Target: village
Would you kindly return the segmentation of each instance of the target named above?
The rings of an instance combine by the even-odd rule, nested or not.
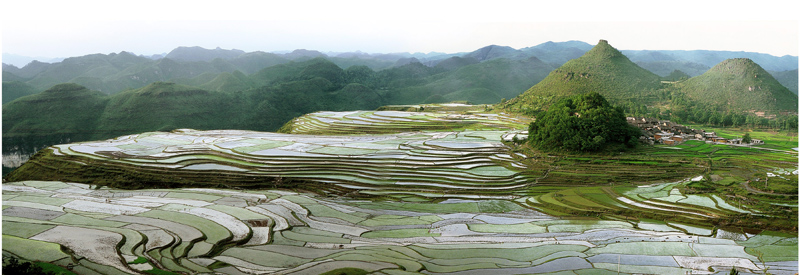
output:
[[[701,129],[694,129],[666,120],[661,120],[650,118],[643,118],[627,117],[627,122],[632,125],[638,127],[642,132],[640,139],[643,143],[650,144],[659,144],[676,145],[684,142],[688,140],[699,140],[719,144],[744,145],[751,145],[764,144],[763,140],[755,139],[751,139],[749,143],[744,143],[742,138],[732,139],[723,138],[717,136],[716,132],[707,132]]]

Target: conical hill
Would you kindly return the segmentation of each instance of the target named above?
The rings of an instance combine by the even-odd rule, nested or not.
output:
[[[529,89],[519,96],[502,105],[509,111],[528,113],[532,113],[544,110],[559,99],[573,95],[591,92],[598,92],[606,98],[613,104],[628,102],[647,103],[657,100],[656,93],[660,86],[660,80],[659,76],[638,66],[604,40],[600,40],[596,46],[579,58],[571,60],[552,72],[543,80]]]
[[[797,112],[798,106],[798,97],[781,84],[758,64],[747,58],[736,58],[726,60],[718,64],[703,74],[689,79],[679,85],[680,90],[684,92],[689,99],[699,104],[714,106],[721,110],[744,111],[762,111],[771,112],[790,111]]]

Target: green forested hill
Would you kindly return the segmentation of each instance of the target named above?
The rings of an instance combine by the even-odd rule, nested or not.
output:
[[[40,93],[22,97],[11,102],[3,105],[2,115],[3,141],[4,152],[9,148],[14,148],[25,153],[30,152],[48,143],[67,142],[71,140],[87,140],[92,137],[96,126],[97,119],[102,113],[109,98],[101,92],[88,90],[81,85],[69,84],[60,84]]]
[[[97,125],[95,129],[95,138],[104,138],[111,136],[156,130],[167,131],[179,128],[210,129],[231,128],[238,127],[236,118],[241,116],[234,107],[238,102],[231,95],[219,92],[212,92],[188,86],[163,82],[157,82],[139,89],[131,90],[111,96],[101,115],[95,118]]]
[[[601,40],[595,47],[579,58],[571,60],[552,72],[540,82],[533,86],[518,97],[511,100],[502,106],[511,111],[527,113],[533,113],[543,110],[561,98],[591,92],[596,92],[602,95],[614,104],[629,102],[647,103],[657,101],[656,93],[660,86],[660,77],[638,66],[613,47],[609,45],[607,41]]]
[[[553,70],[553,67],[534,57],[524,60],[515,60],[500,58],[461,67],[454,71],[444,73],[429,83],[411,88],[421,92],[427,92],[428,96],[441,95],[447,101],[468,101],[475,104],[491,104],[499,102],[502,98],[512,98],[518,95],[525,89],[537,83]]]
[[[784,87],[759,65],[747,58],[739,58],[726,60],[718,64],[702,75],[691,78],[677,86],[690,100],[699,104],[716,106],[720,109],[742,111],[797,111],[797,96]]]
[[[35,94],[36,93],[36,89],[29,85],[23,82],[19,81],[2,81],[2,104],[5,104],[23,96]]]

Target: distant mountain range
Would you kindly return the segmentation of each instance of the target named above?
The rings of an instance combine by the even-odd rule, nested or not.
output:
[[[18,95],[42,91],[60,83],[72,82],[109,94],[142,87],[157,81],[167,81],[192,85],[201,85],[216,78],[221,74],[238,71],[246,75],[253,74],[264,68],[293,61],[301,61],[319,57],[325,58],[344,69],[354,66],[364,65],[374,70],[382,70],[415,62],[432,67],[449,58],[456,57],[483,62],[495,59],[526,60],[533,57],[555,68],[586,53],[593,45],[578,41],[548,42],[536,46],[519,49],[495,45],[487,46],[468,53],[445,54],[441,53],[407,53],[373,54],[361,52],[330,53],[326,54],[318,51],[300,49],[285,53],[249,52],[233,49],[206,49],[199,47],[179,47],[166,54],[147,57],[125,52],[107,54],[97,54],[68,58],[52,63],[33,61],[22,67],[3,63],[3,82],[19,81],[11,86],[13,91],[4,96],[3,103],[14,99]],[[784,73],[798,68],[798,58],[794,56],[777,57],[761,53],[698,50],[694,51],[677,51],[627,50],[621,52],[639,66],[665,78],[676,69],[692,77],[703,73],[718,63],[731,58],[749,58],[774,75],[778,81],[797,94],[797,74]]]

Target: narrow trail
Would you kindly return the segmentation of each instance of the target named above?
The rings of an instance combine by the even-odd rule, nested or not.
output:
[[[749,185],[749,181],[745,182],[742,182],[741,185],[749,192],[758,194],[762,194],[775,195],[789,197],[795,197],[798,195],[796,194],[789,194],[773,193],[760,190],[756,189]]]

